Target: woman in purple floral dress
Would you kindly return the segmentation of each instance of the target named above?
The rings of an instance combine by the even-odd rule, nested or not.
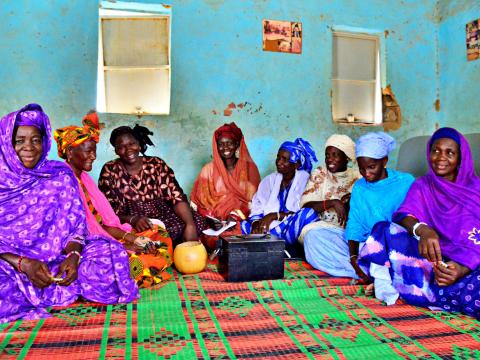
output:
[[[127,254],[120,242],[101,236],[87,236],[85,213],[79,194],[78,184],[70,168],[62,162],[47,160],[51,144],[51,129],[48,117],[38,104],[31,104],[0,119],[0,169],[2,174],[0,178],[0,323],[22,319],[34,319],[48,316],[47,307],[71,304],[80,296],[88,300],[109,304],[130,302],[138,297],[138,290],[130,274]]]

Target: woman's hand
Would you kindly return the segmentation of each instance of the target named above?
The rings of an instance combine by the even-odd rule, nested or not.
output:
[[[53,276],[48,268],[46,264],[38,260],[24,257],[21,261],[21,269],[26,275],[33,285],[39,288],[45,288],[53,283]]]
[[[157,252],[157,250],[154,242],[153,241],[149,241],[145,246],[143,249],[143,252],[146,254],[156,254]]]
[[[445,267],[441,264],[433,264],[433,270],[435,275],[435,279],[436,283],[440,286],[447,286],[451,285],[469,273],[470,269],[453,261],[450,261],[447,263],[448,267]]]
[[[208,216],[205,217],[207,223],[209,226],[211,228],[216,231],[222,228],[223,227],[223,223],[219,220],[215,218]]]
[[[260,220],[255,222],[252,227],[252,234],[265,234],[269,232],[271,223],[276,220],[278,216],[277,213],[271,213],[266,215]]]
[[[192,224],[186,224],[183,234],[183,241],[198,241],[198,237],[196,227],[194,223]]]
[[[344,204],[348,204],[350,201],[351,197],[351,193],[349,193],[345,194],[341,199],[341,202]]]
[[[419,252],[421,256],[432,262],[436,263],[442,261],[442,256],[439,241],[439,236],[434,230],[427,226],[422,224],[418,228],[416,232],[420,237],[419,245]]]
[[[344,227],[347,215],[347,212],[345,204],[340,200],[336,199],[332,199],[334,200],[328,200],[328,203],[329,207],[333,208],[337,215],[338,220],[340,225]]]
[[[131,221],[131,224],[137,232],[141,232],[152,229],[152,225],[148,217],[142,216],[134,216]]]
[[[358,264],[357,259],[358,261],[358,257],[354,255],[350,258],[350,262],[355,271],[357,275],[362,281],[365,284],[369,284],[372,282],[370,278],[365,274]]]
[[[65,259],[61,264],[55,277],[59,278],[63,278],[63,280],[57,283],[62,286],[67,286],[77,279],[78,275],[79,256],[76,254],[72,254]]]

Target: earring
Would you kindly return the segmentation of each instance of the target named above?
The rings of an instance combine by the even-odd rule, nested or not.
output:
[[[235,151],[235,157],[238,159],[240,155],[240,153],[239,146]]]

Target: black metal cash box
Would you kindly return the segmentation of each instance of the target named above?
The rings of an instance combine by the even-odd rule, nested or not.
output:
[[[219,238],[217,246],[219,250],[219,271],[228,282],[255,281],[261,280],[280,279],[284,278],[284,256],[285,242],[269,235],[258,235],[243,235],[224,237]]]

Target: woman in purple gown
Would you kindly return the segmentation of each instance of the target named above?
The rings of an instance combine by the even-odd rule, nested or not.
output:
[[[85,299],[106,304],[130,302],[138,297],[138,290],[130,274],[127,254],[120,242],[101,236],[87,236],[85,213],[79,194],[78,184],[70,168],[62,162],[47,160],[51,144],[51,129],[48,117],[38,104],[31,104],[0,119],[0,169],[2,174],[0,178],[0,323],[22,319],[35,319],[48,316],[47,307],[72,304],[80,295]]]
[[[393,216],[394,223],[382,222],[376,224],[360,255],[359,264],[368,272],[372,264],[385,266],[389,269],[391,285],[386,284],[379,289],[375,281],[375,292],[377,297],[387,300],[381,293],[388,294],[394,300],[399,296],[410,304],[450,311],[459,311],[480,319],[480,178],[475,175],[473,161],[469,144],[463,135],[451,128],[441,128],[434,133],[427,145],[427,159],[429,163],[429,172],[415,181],[411,187],[404,202]]]

